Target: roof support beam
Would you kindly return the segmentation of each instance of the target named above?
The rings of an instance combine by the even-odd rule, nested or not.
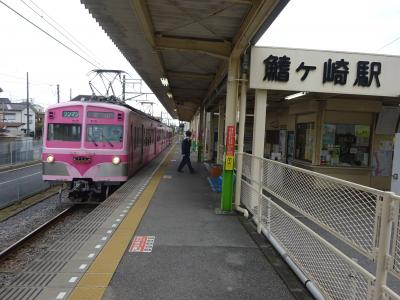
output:
[[[224,59],[228,59],[231,53],[232,47],[231,43],[226,41],[210,41],[191,39],[187,39],[171,37],[156,36],[155,39],[156,45],[156,49],[162,50],[163,49],[171,49],[187,51],[193,51],[203,53],[220,58]]]
[[[210,81],[214,79],[215,74],[203,74],[195,73],[183,72],[167,71],[168,77],[172,78],[183,79],[187,79],[189,80],[194,79],[199,80]]]
[[[236,4],[241,4],[250,5],[255,4],[253,3],[257,0],[225,0],[225,2]]]
[[[233,40],[233,46],[231,56],[233,57],[237,57],[241,55],[249,45],[252,37],[257,31],[264,23],[267,19],[271,17],[271,14],[274,9],[281,1],[285,2],[288,0],[251,0],[252,6],[241,27],[236,35]],[[205,101],[213,92],[227,73],[227,62],[221,65],[213,81],[210,85],[207,95],[204,100]],[[272,16],[273,18],[276,16]]]
[[[146,4],[144,0],[132,0],[130,1],[133,12],[137,17],[142,30],[147,40],[154,49],[155,46],[155,41],[153,23],[152,25],[151,17]]]

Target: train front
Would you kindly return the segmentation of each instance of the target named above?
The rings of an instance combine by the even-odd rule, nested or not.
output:
[[[120,184],[128,179],[128,154],[125,148],[125,121],[128,115],[127,109],[121,106],[111,104],[93,103],[68,102],[52,106],[47,109],[44,127],[42,160],[43,164],[43,181],[68,182],[68,189],[72,192],[90,192],[103,193],[110,186]]]

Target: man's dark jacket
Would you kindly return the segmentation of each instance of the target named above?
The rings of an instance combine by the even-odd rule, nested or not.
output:
[[[182,142],[182,154],[188,156],[190,155],[191,141],[189,138],[185,138]]]

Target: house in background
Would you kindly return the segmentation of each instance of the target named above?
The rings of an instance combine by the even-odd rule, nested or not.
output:
[[[2,124],[2,130],[8,131],[9,134],[16,136],[22,136],[26,135],[27,129],[27,107],[26,103],[13,103],[7,98],[0,98],[0,120]],[[35,137],[35,132],[36,125],[37,109],[31,104],[29,104],[29,126],[30,136]]]

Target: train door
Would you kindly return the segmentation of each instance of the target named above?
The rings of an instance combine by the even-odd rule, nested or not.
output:
[[[140,144],[141,149],[140,160],[141,164],[143,162],[144,150],[144,126],[142,123],[141,130],[141,135],[140,139],[141,145]]]

